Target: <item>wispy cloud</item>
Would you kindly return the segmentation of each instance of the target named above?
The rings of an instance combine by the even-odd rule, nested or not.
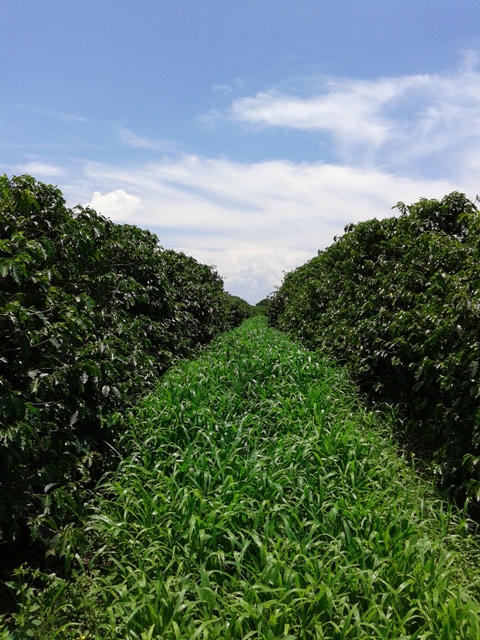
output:
[[[242,78],[236,77],[231,83],[221,84],[214,84],[212,87],[213,92],[222,96],[230,96],[234,93],[245,88],[246,82]]]
[[[428,74],[366,80],[356,80],[345,78],[323,78],[322,90],[306,97],[269,90],[259,93],[255,96],[236,99],[231,104],[227,115],[232,119],[255,127],[286,128],[331,134],[341,160],[358,165],[366,162],[406,167],[409,161],[448,152],[457,155],[478,146],[480,135],[480,74],[477,70],[478,56],[473,52],[467,52],[461,65],[452,72],[441,74]]]
[[[109,192],[114,190],[111,185],[121,185],[126,191],[140,194],[144,207],[133,215],[140,223],[166,228],[201,229],[213,236],[227,228],[234,229],[245,239],[251,238],[260,232],[268,234],[274,242],[283,237],[287,228],[289,243],[296,248],[318,248],[323,238],[316,236],[316,229],[327,227],[329,237],[332,232],[332,227],[378,215],[386,215],[397,199],[411,200],[426,195],[444,195],[445,190],[456,188],[451,181],[404,178],[373,169],[365,169],[321,163],[303,164],[279,161],[246,164],[194,156],[184,156],[178,159],[168,159],[135,167],[121,167],[90,162],[84,170],[88,181]],[[304,233],[310,234],[308,241]]]
[[[158,152],[162,152],[166,153],[178,151],[179,145],[175,141],[160,139],[162,140],[154,139],[147,139],[136,134],[125,127],[122,127],[119,133],[119,137],[121,142],[131,147]]]
[[[116,189],[103,195],[99,191],[95,191],[92,196],[91,200],[87,205],[98,212],[119,222],[128,219],[132,213],[142,208],[142,201],[140,197],[128,194],[122,189]]]
[[[392,215],[391,208],[398,200],[414,202],[420,197],[441,197],[452,190],[470,186],[445,180],[414,179],[386,173],[376,169],[365,169],[321,163],[303,164],[280,161],[247,164],[195,156],[185,156],[137,166],[117,166],[88,162],[81,175],[83,192],[91,185],[91,205],[117,221],[132,223],[152,230],[158,234],[162,245],[184,251],[209,264],[215,264],[225,278],[228,289],[254,302],[268,294],[280,281],[283,273],[297,266],[333,241],[333,237],[342,233],[346,223]]]
[[[64,182],[61,186],[71,206],[83,201],[116,221],[132,223],[155,231],[164,246],[182,250],[202,261],[217,266],[229,290],[254,302],[268,294],[281,280],[282,275],[330,244],[347,223],[396,214],[390,209],[399,199],[411,204],[421,197],[439,198],[456,189],[473,199],[479,190],[480,160],[480,76],[475,55],[471,52],[457,69],[447,73],[360,80],[321,77],[321,89],[312,81],[308,92],[268,90],[232,101],[227,109],[219,112],[225,126],[232,126],[232,121],[246,125],[253,136],[258,128],[310,131],[313,136],[331,136],[340,161],[336,162],[290,162],[281,157],[267,162],[241,162],[198,155],[181,155],[173,142],[141,137],[125,127],[116,131],[125,145],[147,151],[143,161],[115,162],[73,161],[59,167],[59,161],[31,155],[22,169],[40,178],[62,175]]]
[[[291,128],[306,130],[330,132],[342,139],[348,138],[353,142],[364,141],[375,144],[381,144],[388,134],[389,122],[380,115],[380,107],[393,97],[396,88],[392,82],[373,83],[360,82],[344,83],[329,81],[327,91],[323,95],[307,99],[281,94],[274,91],[262,92],[253,97],[238,98],[231,106],[230,114],[235,119],[259,126]],[[361,121],[362,127],[358,126]]]
[[[33,107],[26,107],[21,104],[19,108],[23,110],[32,112],[44,116],[58,119],[67,122],[71,123],[75,122],[82,123],[90,122],[90,119],[73,113],[58,112],[53,110],[46,109]]]
[[[20,174],[29,174],[42,179],[56,177],[64,175],[64,170],[61,166],[54,165],[39,161],[31,161],[16,167],[16,172]]]

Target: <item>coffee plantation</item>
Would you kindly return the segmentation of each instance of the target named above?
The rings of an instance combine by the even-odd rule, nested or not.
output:
[[[343,236],[313,259],[286,276],[282,285],[269,299],[268,316],[271,325],[286,332],[310,348],[321,352],[348,366],[356,381],[371,400],[393,404],[400,409],[404,418],[402,429],[415,453],[436,465],[435,469],[443,486],[460,499],[476,493],[478,485],[477,463],[480,455],[480,215],[475,205],[462,194],[454,192],[440,200],[424,199],[410,206],[398,202],[400,216],[348,225]]]
[[[68,208],[60,190],[28,176],[2,177],[0,189],[0,640],[194,639],[267,639],[428,638],[476,640],[480,634],[480,575],[477,502],[480,495],[480,216],[475,204],[459,193],[398,207],[398,216],[349,225],[333,245],[285,277],[282,286],[255,306],[227,293],[216,270],[159,245],[156,235],[131,225],[117,225],[88,207]]]
[[[95,482],[116,455],[113,448],[118,437],[107,416],[134,404],[177,359],[186,357],[249,315],[249,304],[225,293],[222,280],[215,270],[183,254],[161,248],[155,235],[134,226],[114,224],[88,207],[67,208],[60,190],[26,175],[11,179],[0,177],[0,445],[0,540],[3,562],[10,562],[14,548],[24,555],[32,539],[46,543],[66,521],[79,517],[83,507],[83,488]]]

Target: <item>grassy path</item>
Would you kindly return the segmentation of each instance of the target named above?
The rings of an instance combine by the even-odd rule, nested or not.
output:
[[[395,454],[378,416],[362,409],[345,374],[266,327],[258,317],[217,341],[201,358],[172,370],[139,409],[126,436],[131,455],[106,482],[95,503],[96,511],[88,525],[92,548],[89,564],[77,557],[74,579],[67,584],[52,577],[50,589],[26,602],[17,631],[3,638],[24,638],[30,628],[38,639],[70,638],[151,639],[347,639],[357,638],[476,639],[480,638],[479,569],[477,548],[466,532],[466,523],[434,498],[433,492],[415,477],[414,469]]]

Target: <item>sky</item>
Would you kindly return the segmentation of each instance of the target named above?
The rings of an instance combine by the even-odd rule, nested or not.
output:
[[[284,275],[330,245],[348,223],[399,214],[391,208],[399,201],[410,204],[422,197],[440,198],[456,189],[474,200],[480,189],[480,1],[473,0],[0,0],[0,172],[11,176],[27,173],[39,180],[60,187],[69,206],[87,205],[118,223],[134,224],[156,233],[162,246],[179,250],[217,268],[227,290],[255,304],[278,287]]]

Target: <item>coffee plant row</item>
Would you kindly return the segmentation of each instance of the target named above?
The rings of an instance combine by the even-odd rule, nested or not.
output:
[[[400,409],[403,430],[413,451],[433,464],[443,486],[459,499],[463,499],[468,491],[478,499],[480,439],[480,216],[476,206],[461,193],[454,192],[440,200],[425,198],[410,206],[398,202],[400,216],[348,225],[343,236],[303,266],[286,275],[282,285],[269,299],[268,314],[270,324],[322,352],[349,366],[360,386],[370,399],[395,405]]]
[[[174,361],[185,357],[250,314],[249,304],[226,293],[217,271],[181,253],[160,248],[156,235],[133,226],[115,224],[88,207],[67,208],[61,191],[27,176],[8,178],[0,177],[0,547],[4,561],[19,547],[25,551],[32,538],[43,543],[83,509],[83,491],[105,471],[106,461],[114,459],[117,434],[108,417],[134,403]]]

